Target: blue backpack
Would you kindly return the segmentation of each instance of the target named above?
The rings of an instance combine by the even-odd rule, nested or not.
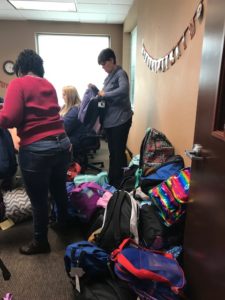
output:
[[[96,276],[104,276],[109,274],[109,261],[110,263],[109,255],[105,251],[91,243],[87,241],[82,241],[74,243],[67,246],[64,258],[66,272],[70,278],[72,277],[71,272],[73,268],[82,268],[85,273],[85,275],[96,278]]]
[[[145,176],[141,176],[139,179],[139,184],[141,188],[144,193],[148,194],[148,191],[155,186],[168,179],[170,176],[179,174],[180,170],[184,168],[184,161],[181,155],[175,155],[170,157],[167,161],[161,164],[161,165],[154,169]]]
[[[132,289],[143,299],[148,300],[152,299],[163,300],[177,300],[179,299],[178,295],[181,291],[185,284],[184,273],[176,260],[172,254],[143,248],[130,239],[125,239],[120,245],[118,249],[114,250],[111,255],[111,259],[115,262],[114,271],[118,278],[127,282]]]
[[[17,167],[17,163],[15,151],[13,141],[10,132],[6,129],[4,129],[0,128],[0,179],[7,179],[11,177],[16,173]]]

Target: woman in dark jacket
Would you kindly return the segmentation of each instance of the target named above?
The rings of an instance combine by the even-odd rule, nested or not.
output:
[[[129,95],[129,81],[126,73],[116,62],[116,57],[114,52],[111,48],[106,48],[101,51],[98,57],[98,62],[108,75],[105,79],[103,89],[98,94],[104,98],[106,105],[103,122],[103,127],[105,131],[108,142],[109,154],[109,183],[119,189],[123,173],[123,168],[127,166],[127,160],[125,152],[129,132],[132,122],[132,117],[133,113],[131,109],[131,105]]]
[[[79,95],[76,88],[73,86],[66,86],[64,87],[63,88],[62,95],[65,103],[62,108],[60,112],[60,114],[64,122],[65,131],[69,137],[70,141],[73,146],[73,149],[74,159],[76,159],[78,155],[81,151],[83,146],[83,141],[88,138],[89,135],[95,133],[91,130],[90,130],[82,124],[78,117],[79,110],[81,102]]]

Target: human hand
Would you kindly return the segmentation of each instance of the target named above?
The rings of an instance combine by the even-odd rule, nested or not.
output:
[[[98,95],[104,97],[105,95],[105,94],[104,90],[102,90],[98,92]]]

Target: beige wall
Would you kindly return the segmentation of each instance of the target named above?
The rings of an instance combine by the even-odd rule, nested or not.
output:
[[[135,108],[133,122],[128,141],[128,146],[134,154],[139,153],[140,144],[147,127],[153,127],[165,133],[175,147],[177,153],[184,156],[184,150],[192,147],[194,131],[197,98],[202,44],[204,27],[204,22],[198,26],[194,39],[188,42],[188,47],[178,62],[165,73],[152,73],[145,64],[141,55],[141,47],[143,39],[149,53],[155,57],[163,56],[174,47],[192,18],[199,2],[198,0],[173,0],[169,1],[165,0],[135,0],[123,27],[119,25],[108,25],[44,22],[0,21],[0,38],[1,42],[0,51],[0,66],[6,59],[15,60],[18,52],[25,48],[35,48],[35,32],[86,34],[107,34],[111,36],[111,47],[115,50],[119,64],[123,63],[124,68],[129,74],[130,46],[130,37],[129,32],[137,25],[138,30]],[[0,72],[0,80],[7,83],[13,78],[3,73],[1,67]],[[0,85],[0,96],[4,96],[5,89]],[[190,161],[186,159],[186,163],[190,165]]]
[[[58,33],[81,34],[96,34],[109,35],[111,38],[111,47],[115,50],[117,57],[118,63],[121,64],[122,62],[122,51],[123,29],[122,25],[109,25],[85,24],[73,23],[51,22],[44,22],[22,21],[0,21],[0,65],[2,66],[5,60],[15,60],[19,52],[25,48],[35,49],[35,33],[41,32],[44,33]],[[4,86],[1,82],[9,83],[13,76],[6,75],[3,71],[1,67],[0,69],[0,96],[4,97],[5,90],[6,90]],[[84,70],[88,71],[88,66],[86,66],[84,60]]]
[[[132,9],[125,22],[124,27],[124,31],[132,30],[132,26],[137,25],[138,31],[137,54],[137,62],[135,104],[133,122],[128,141],[128,147],[134,154],[139,153],[140,144],[147,127],[153,127],[165,133],[175,147],[177,153],[183,156],[187,165],[190,165],[190,160],[184,157],[184,150],[192,147],[194,131],[197,99],[202,45],[204,26],[204,22],[198,26],[194,39],[188,42],[188,47],[181,57],[169,70],[164,73],[154,73],[149,70],[143,60],[141,53],[142,40],[144,40],[145,45],[150,55],[157,58],[164,55],[174,47],[187,27],[196,10],[199,0],[173,0],[169,1],[165,0],[150,0],[146,1],[142,0],[137,0],[133,3],[136,7],[136,17]],[[124,41],[124,48],[128,47],[129,38]],[[132,21],[136,19],[136,24]]]

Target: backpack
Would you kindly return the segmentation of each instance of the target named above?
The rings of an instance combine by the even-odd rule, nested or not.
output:
[[[77,176],[81,171],[81,167],[78,162],[75,162],[75,161],[71,163],[67,171],[67,182],[72,181],[74,180],[75,176]]]
[[[0,189],[0,222],[4,220],[5,216],[5,205],[3,199],[3,195]]]
[[[148,194],[149,194],[150,199],[157,208],[158,212],[166,226],[170,226],[178,221],[185,213],[189,195],[190,179],[190,168],[185,168],[180,171],[178,175],[174,175],[169,177],[168,179],[157,186],[151,189]]]
[[[122,240],[128,237],[133,237],[137,243],[138,241],[138,228],[137,228],[139,208],[136,200],[130,195],[125,191],[116,191],[110,199],[104,213],[104,218],[102,228],[100,233],[96,237],[96,244],[103,249],[109,252],[118,247]]]
[[[97,174],[80,174],[74,177],[74,182],[76,186],[77,186],[83,183],[88,182],[94,182],[102,186],[104,185],[102,184],[108,183],[108,173],[105,171],[103,171]]]
[[[67,273],[70,278],[72,278],[73,268],[82,268],[85,273],[85,275],[91,278],[100,276],[104,276],[109,273],[109,256],[106,252],[90,242],[86,241],[82,241],[74,243],[67,246],[64,257],[65,268]]]
[[[74,290],[76,300],[136,300],[137,298],[136,294],[131,290],[127,284],[119,279],[115,278],[113,279],[109,277],[105,278],[100,280],[102,281],[98,281],[94,279],[90,280],[80,280],[81,291]]]
[[[131,165],[133,166],[124,169],[124,173],[122,179],[120,183],[120,187],[119,188],[128,192],[131,192],[135,187],[136,178],[135,175],[138,168],[138,166],[136,165]]]
[[[138,228],[139,230],[139,235],[140,245],[147,248],[156,249],[154,250],[163,249],[167,249],[174,246],[181,245],[183,240],[185,219],[181,218],[177,223],[169,227],[164,224],[162,219],[159,215],[157,211],[157,207],[149,201],[143,201],[140,205],[140,211]]]
[[[0,128],[0,179],[10,178],[11,177],[16,173],[17,169],[17,163],[15,151],[13,141],[10,132],[6,129],[4,129]]]
[[[78,118],[83,124],[84,120],[87,110],[89,104],[93,97],[97,96],[98,92],[99,91],[97,87],[93,85],[90,85],[86,90],[83,97],[81,104],[79,109]]]
[[[141,189],[144,193],[148,194],[149,190],[164,181],[168,179],[170,176],[179,174],[180,170],[184,168],[184,161],[181,155],[175,155],[170,157],[169,157],[167,161],[163,163],[153,170],[146,176],[141,176],[139,180],[139,184],[141,188]]]
[[[165,135],[161,132],[153,128],[147,128],[146,133],[141,145],[140,151],[140,155],[139,170],[137,174],[138,180],[140,176],[145,176],[149,174],[153,170],[158,167],[163,163],[167,161],[170,157],[174,155],[174,148],[170,142]]]
[[[32,209],[30,199],[26,192],[26,190],[22,187],[18,187],[20,188],[16,188],[11,191],[3,192],[3,199],[5,207],[5,217],[11,219],[14,223],[18,223],[24,220],[32,217]]]
[[[2,272],[2,273],[4,280],[9,280],[11,276],[11,274],[1,259],[0,260],[0,269]]]
[[[83,123],[84,123],[84,125],[91,127],[89,128],[93,128],[96,126],[96,122],[98,122],[101,124],[102,124],[104,116],[106,106],[106,102],[104,98],[105,97],[98,96],[94,96],[96,97],[92,98],[87,107],[86,112]]]
[[[174,259],[172,254],[147,249],[140,246],[131,239],[125,239],[118,248],[113,251],[110,258],[115,262],[114,268],[115,274],[122,280],[126,281],[135,292],[144,299],[178,299],[176,294],[185,286],[185,280],[183,271],[176,260]],[[162,294],[161,291],[162,287],[165,294],[165,298],[158,297],[157,294]],[[171,297],[166,298],[166,294],[171,295]]]
[[[13,300],[13,295],[10,293],[6,293],[6,295],[1,299],[4,300]]]
[[[85,222],[89,222],[95,211],[97,207],[97,202],[99,198],[103,195],[105,191],[101,186],[94,182],[88,182],[80,184],[76,187],[73,188],[69,194],[69,200],[71,204],[71,205],[77,212],[77,216],[81,221]]]

